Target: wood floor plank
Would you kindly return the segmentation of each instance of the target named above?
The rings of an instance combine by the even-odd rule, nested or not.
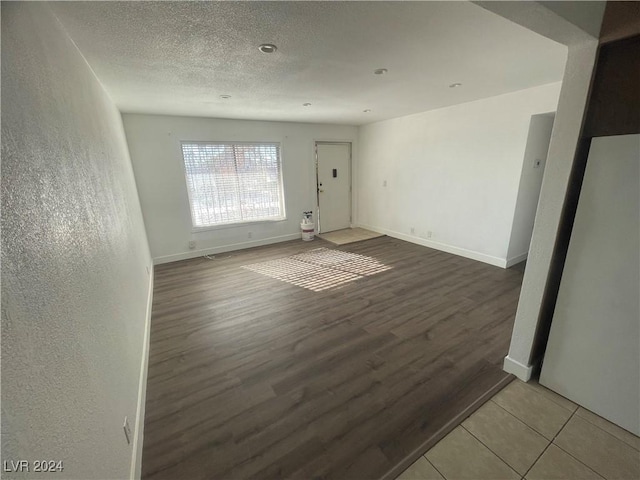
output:
[[[521,268],[506,270],[387,237],[334,247],[323,241],[305,242],[295,241],[216,256],[213,260],[200,258],[156,266],[143,454],[144,479],[309,478],[343,479],[386,478],[420,454],[418,450],[439,436],[507,376],[500,367],[508,348],[523,272]],[[317,293],[241,267],[306,252],[321,247],[369,256],[392,269]]]

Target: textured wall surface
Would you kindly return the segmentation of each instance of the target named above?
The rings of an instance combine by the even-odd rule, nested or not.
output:
[[[556,108],[560,85],[556,83],[360,127],[358,169],[358,223],[400,238],[501,266],[505,266],[530,120],[533,114],[551,112]]]
[[[300,223],[303,211],[313,210],[316,219],[315,170],[314,141],[343,141],[354,142],[353,157],[357,157],[357,128],[348,126],[234,120],[130,114],[124,114],[123,119],[152,253],[155,263],[179,260],[193,256],[300,238]],[[261,141],[281,143],[283,175],[287,221],[257,223],[193,233],[180,141]],[[188,247],[191,240],[196,241],[196,249],[190,251]]]
[[[2,460],[63,460],[65,470],[54,478],[129,478],[133,446],[127,445],[122,426],[127,415],[133,429],[135,421],[149,283],[147,268],[151,262],[120,114],[46,4],[2,2],[2,444]]]

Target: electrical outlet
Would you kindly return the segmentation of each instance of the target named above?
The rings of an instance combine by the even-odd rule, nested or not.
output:
[[[131,444],[132,435],[130,426],[128,420],[128,416],[127,418],[125,415],[123,428],[127,443]]]
[[[192,250],[196,248],[196,241],[192,240],[188,242],[188,246],[191,251]]]
[[[248,232],[248,238],[251,239],[252,237],[252,232]]]
[[[382,185],[383,187],[387,187],[387,180],[383,180],[383,184]]]
[[[433,238],[432,237],[432,231],[427,231],[427,237],[426,235],[427,239]]]
[[[413,236],[415,233],[415,228],[413,227],[411,227],[410,232]]]

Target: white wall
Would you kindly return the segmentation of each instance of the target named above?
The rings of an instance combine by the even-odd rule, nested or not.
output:
[[[550,141],[554,119],[554,114],[542,114],[532,116],[527,140],[525,153],[520,180],[508,253],[508,266],[518,263],[526,259],[530,244],[540,192]]]
[[[640,436],[640,139],[640,135],[620,135],[592,140],[583,182],[540,378],[542,384]]]
[[[51,459],[64,461],[64,472],[49,475],[62,478],[129,478],[132,465],[135,472],[134,445],[128,445],[122,430],[125,415],[135,428],[144,373],[141,368],[144,363],[150,280],[147,270],[151,262],[120,114],[45,3],[2,2],[2,460],[7,461]]]
[[[316,214],[314,142],[324,140],[350,141],[354,143],[354,158],[357,152],[356,139],[356,127],[275,122],[232,120],[131,114],[124,114],[123,119],[154,263],[162,263],[212,253],[300,238],[300,223],[303,211],[313,210]],[[180,143],[185,140],[208,141],[258,141],[281,142],[281,149],[287,220],[280,222],[268,222],[231,227],[193,233]],[[188,245],[191,240],[196,241],[196,249],[190,252]]]
[[[550,84],[517,92],[363,126],[360,130],[357,181],[357,221],[359,225],[400,238],[504,267],[506,262],[531,115],[555,111],[561,84]]]

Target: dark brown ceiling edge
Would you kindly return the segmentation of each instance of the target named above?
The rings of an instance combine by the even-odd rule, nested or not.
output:
[[[605,10],[600,35],[600,44],[607,43],[636,35],[640,35],[640,1],[608,1]]]

